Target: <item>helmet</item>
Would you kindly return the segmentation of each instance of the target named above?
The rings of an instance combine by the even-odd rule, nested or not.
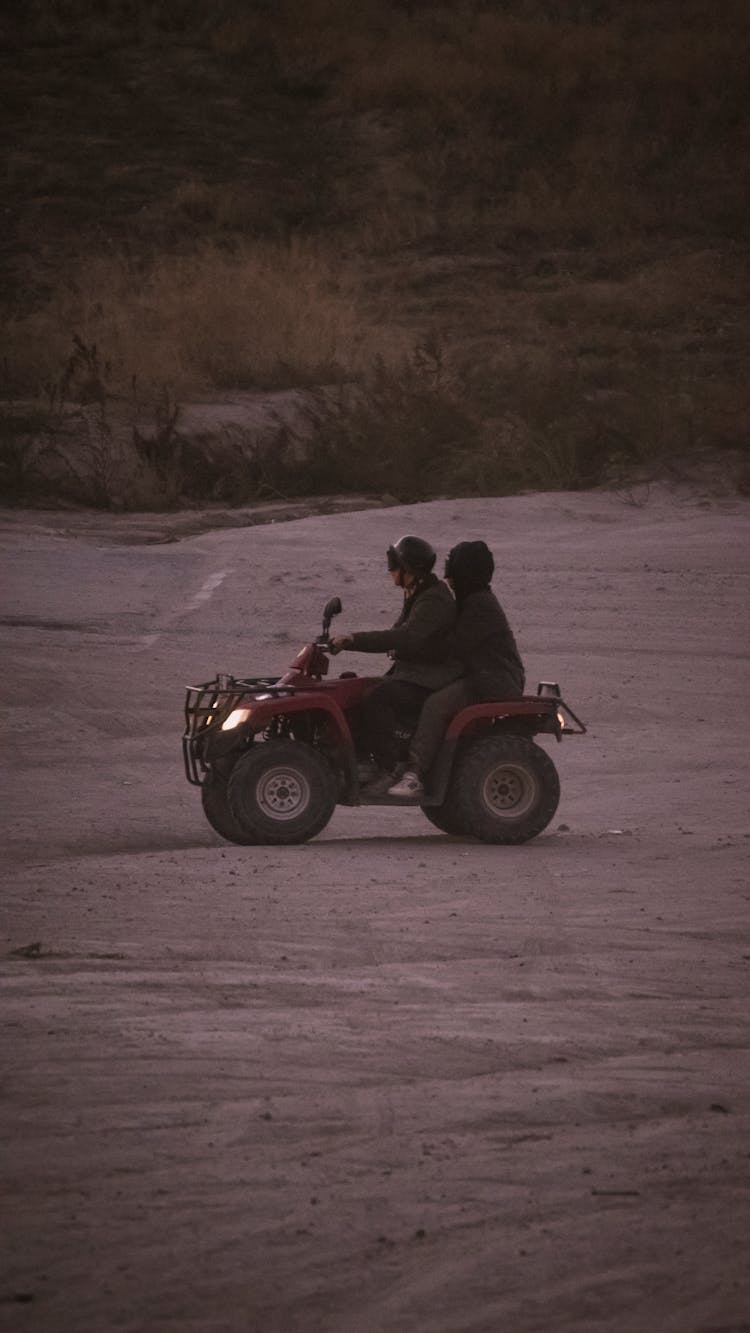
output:
[[[436,560],[436,553],[428,542],[416,536],[408,535],[398,540],[396,544],[388,547],[387,553],[388,569],[392,571],[397,570],[419,576],[424,576],[432,570]]]
[[[475,590],[488,585],[494,572],[494,560],[491,552],[484,541],[468,541],[460,543],[452,548],[446,560],[444,576],[451,579],[456,585],[468,590]]]

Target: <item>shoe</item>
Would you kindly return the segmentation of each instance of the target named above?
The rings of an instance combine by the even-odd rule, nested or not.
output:
[[[394,797],[404,798],[417,799],[423,794],[423,786],[418,776],[414,771],[406,770],[397,782],[388,789],[387,795]]]

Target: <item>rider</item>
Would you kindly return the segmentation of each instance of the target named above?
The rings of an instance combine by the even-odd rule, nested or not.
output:
[[[466,541],[453,547],[445,561],[445,579],[455,592],[457,616],[452,638],[453,649],[462,661],[464,675],[430,695],[422,710],[418,725],[410,743],[408,768],[397,783],[387,790],[389,795],[417,799],[422,794],[424,781],[440,747],[446,727],[456,712],[468,704],[497,699],[519,698],[524,692],[525,673],[515,640],[506,616],[490,585],[494,570],[494,557],[484,541]]]
[[[365,745],[381,769],[392,778],[399,759],[396,731],[399,718],[416,716],[430,694],[457,678],[465,668],[454,650],[447,645],[455,620],[456,608],[453,596],[446,584],[433,573],[436,553],[428,541],[408,534],[387,549],[387,564],[394,584],[403,590],[404,598],[401,613],[391,629],[342,634],[331,639],[331,648],[334,653],[347,649],[364,652],[389,652],[394,664],[362,703],[362,717]]]

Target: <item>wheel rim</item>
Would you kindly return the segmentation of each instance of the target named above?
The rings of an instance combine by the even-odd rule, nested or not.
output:
[[[311,795],[310,785],[302,773],[290,769],[278,768],[265,773],[259,782],[256,791],[258,804],[265,814],[276,821],[290,820],[295,818],[305,811],[310,801]]]
[[[532,774],[523,766],[505,762],[496,766],[487,775],[483,783],[481,795],[488,810],[497,817],[517,819],[526,815],[533,806],[537,795],[537,784]]]

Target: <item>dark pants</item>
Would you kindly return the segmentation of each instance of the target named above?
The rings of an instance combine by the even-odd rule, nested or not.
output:
[[[380,766],[387,771],[393,771],[399,759],[399,749],[396,731],[398,725],[415,725],[425,699],[432,692],[427,688],[407,682],[385,678],[375,687],[362,703],[363,747],[371,753]]]
[[[458,711],[474,701],[469,683],[465,676],[432,693],[422,709],[418,725],[411,740],[409,750],[409,766],[417,775],[424,782],[441,746],[445,732],[450,722]]]
[[[474,677],[463,677],[432,693],[422,709],[418,725],[410,743],[409,764],[424,783],[440,749],[446,729],[457,712],[473,703],[506,699],[514,699],[521,696],[522,691],[510,675],[497,671]]]

